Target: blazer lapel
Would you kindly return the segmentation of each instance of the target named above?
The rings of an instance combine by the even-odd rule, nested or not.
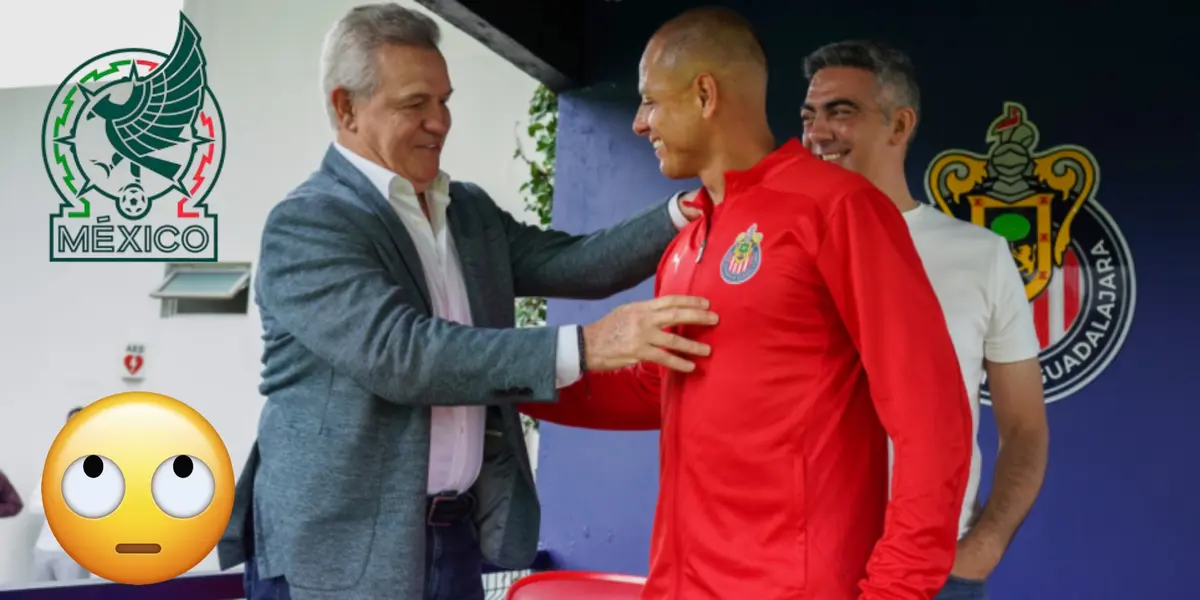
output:
[[[457,251],[474,325],[478,327],[493,326],[493,320],[488,312],[493,308],[485,301],[488,295],[483,288],[483,282],[490,280],[489,273],[480,272],[482,268],[478,259],[486,253],[486,244],[478,223],[470,213],[467,202],[462,201],[462,196],[465,192],[460,184],[452,183],[450,187],[451,201],[447,208],[447,218],[449,229]]]
[[[405,266],[416,284],[426,310],[429,314],[433,314],[433,305],[426,277],[419,254],[406,228],[393,207],[374,190],[371,190],[375,198],[382,201],[373,203],[375,211],[383,220]]]
[[[331,145],[326,154],[323,164],[324,168],[355,191],[358,198],[363,201],[381,218],[401,259],[417,287],[421,299],[428,314],[433,314],[433,307],[426,277],[418,252],[405,226],[390,204],[360,171],[351,164]]]
[[[515,312],[515,306],[497,306],[493,299],[497,294],[489,294],[484,285],[494,278],[486,272],[486,266],[480,259],[487,256],[487,244],[482,227],[477,218],[469,209],[470,203],[463,201],[463,196],[470,193],[460,184],[452,183],[450,187],[451,201],[447,209],[447,220],[459,258],[474,324],[478,327],[493,327],[499,319],[492,311],[506,310]],[[496,412],[510,445],[518,459],[520,470],[531,485],[535,485],[532,470],[525,448],[519,414],[512,404],[489,407]]]

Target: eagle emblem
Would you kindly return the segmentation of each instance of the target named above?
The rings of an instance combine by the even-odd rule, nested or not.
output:
[[[220,171],[226,147],[223,117],[209,86],[207,62],[196,27],[181,12],[174,46],[168,54],[147,49],[115,50],[87,60],[63,81],[49,104],[43,128],[43,158],[50,178],[62,202],[52,220],[51,260],[216,260],[216,215],[209,215],[205,201]],[[158,200],[173,195],[170,204],[160,210]]]
[[[143,182],[143,171],[155,173],[167,182],[167,188],[188,196],[189,190],[182,178],[186,164],[164,152],[180,146],[196,146],[211,143],[212,139],[192,133],[191,128],[203,104],[207,82],[205,59],[199,45],[199,36],[194,27],[186,18],[182,18],[175,46],[165,62],[146,74],[140,74],[137,60],[131,63],[125,76],[92,89],[81,83],[77,88],[84,104],[81,113],[84,121],[101,120],[112,153],[106,156],[87,159],[102,170],[106,178],[111,178],[115,169],[127,160],[131,180],[117,188],[117,210],[128,219],[138,219],[150,209]],[[77,196],[100,187],[85,176]],[[75,145],[73,132],[54,141],[68,146]]]

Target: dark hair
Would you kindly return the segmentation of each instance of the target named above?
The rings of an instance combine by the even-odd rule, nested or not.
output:
[[[862,69],[872,73],[877,77],[881,94],[880,105],[885,107],[885,116],[891,117],[886,112],[898,107],[911,107],[917,115],[919,123],[920,111],[920,92],[914,67],[910,58],[903,52],[882,42],[863,40],[850,40],[828,44],[815,50],[804,59],[804,76],[810,80],[820,70],[831,67],[848,67]]]
[[[78,407],[72,408],[72,409],[68,411],[67,416],[69,418],[73,416],[77,413],[84,409],[80,406]]]

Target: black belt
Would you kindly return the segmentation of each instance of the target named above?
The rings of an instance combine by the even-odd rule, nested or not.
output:
[[[448,526],[469,519],[475,504],[475,499],[468,491],[460,494],[452,492],[443,492],[429,498],[427,512],[427,524],[434,526]]]

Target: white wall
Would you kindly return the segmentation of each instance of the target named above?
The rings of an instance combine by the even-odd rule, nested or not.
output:
[[[48,262],[49,217],[58,200],[46,176],[39,153],[40,125],[53,88],[0,90],[0,200],[6,208],[0,223],[0,373],[0,467],[29,502],[34,501],[46,452],[70,408],[128,388],[120,379],[119,358],[126,343],[147,343],[147,378],[139,387],[177,397],[193,406],[210,420],[226,442],[238,474],[250,448],[263,399],[258,392],[261,347],[257,311],[245,316],[158,317],[159,306],[147,295],[162,276],[163,266]],[[323,34],[356,0],[187,0],[186,12],[202,35],[211,87],[223,108],[228,137],[224,170],[208,203],[219,216],[220,258],[227,261],[257,261],[260,229],[270,208],[317,167],[330,139],[318,84],[318,61]],[[536,82],[462,32],[439,20],[455,93],[451,105],[455,125],[445,149],[443,168],[456,178],[473,180],[486,188],[502,207],[527,220],[518,188],[528,171],[511,157]],[[196,570],[216,569],[212,556]]]

